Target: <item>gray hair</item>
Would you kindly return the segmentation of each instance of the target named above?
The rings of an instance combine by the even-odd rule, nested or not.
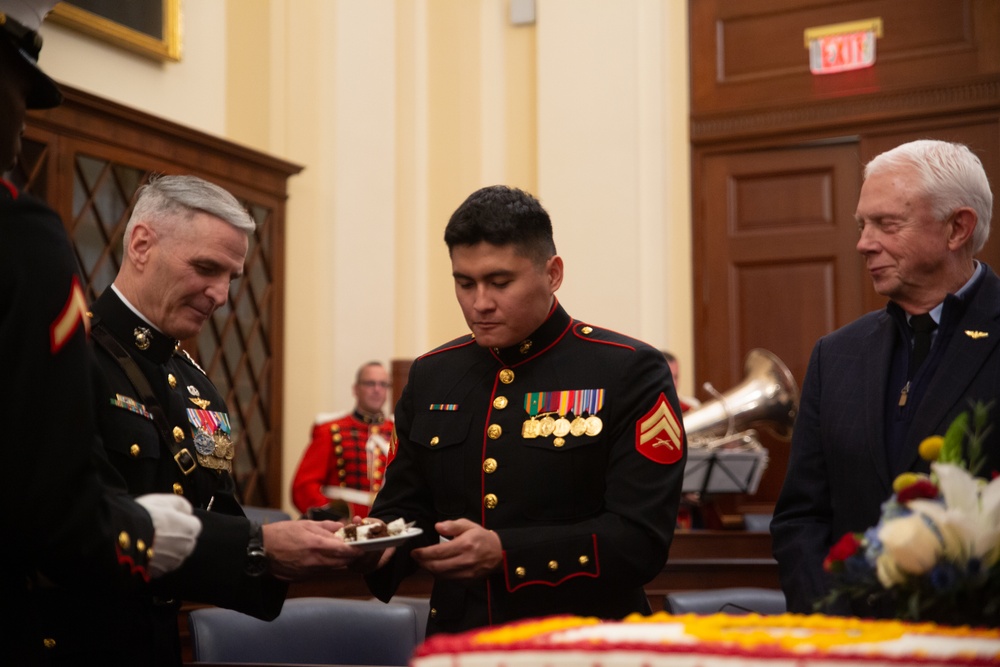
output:
[[[936,140],[916,140],[896,147],[873,158],[866,166],[864,172],[865,179],[875,174],[894,170],[901,167],[912,167],[917,174],[923,194],[929,199],[933,214],[943,220],[962,207],[972,208],[977,213],[977,225],[972,237],[973,254],[978,253],[984,246],[989,236],[992,211],[993,197],[985,171],[979,158],[966,145]]]
[[[153,177],[137,190],[135,204],[124,234],[124,244],[127,248],[135,224],[140,220],[149,222],[161,229],[171,230],[178,223],[189,220],[196,213],[203,212],[220,219],[250,235],[256,229],[255,221],[235,197],[223,188],[195,176],[187,175],[163,175]]]

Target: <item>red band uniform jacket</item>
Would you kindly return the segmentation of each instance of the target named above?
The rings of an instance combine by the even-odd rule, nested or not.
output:
[[[632,612],[650,612],[643,586],[663,569],[674,531],[687,450],[679,406],[667,364],[661,352],[636,340],[575,321],[556,303],[544,324],[520,345],[505,349],[481,348],[470,335],[459,338],[415,360],[395,413],[396,425],[384,487],[376,497],[371,515],[388,520],[400,517],[416,522],[424,533],[403,544],[388,564],[366,577],[373,594],[386,601],[415,566],[408,551],[440,540],[433,527],[436,521],[466,518],[498,533],[504,549],[502,567],[485,579],[469,584],[439,579],[434,582],[427,633],[452,632],[529,617],[567,613],[618,619]]]
[[[367,418],[355,410],[332,418],[318,417],[312,429],[312,437],[292,481],[292,500],[303,515],[310,509],[325,506],[332,501],[321,490],[326,486],[340,487],[374,493],[380,490],[383,482],[386,457],[381,448],[372,447],[371,464],[368,449],[369,438],[381,436],[387,444],[393,427],[392,420],[381,418]],[[348,503],[349,516],[367,517],[369,508],[366,504]]]

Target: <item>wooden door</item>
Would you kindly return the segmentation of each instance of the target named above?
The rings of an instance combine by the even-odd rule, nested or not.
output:
[[[696,376],[724,394],[744,379],[743,362],[751,348],[765,348],[782,360],[801,387],[810,352],[817,338],[864,313],[866,287],[861,260],[856,251],[857,226],[853,217],[860,187],[859,146],[853,138],[838,141],[726,153],[707,153],[697,157],[701,177],[696,195],[697,218],[704,222],[696,251]],[[789,444],[761,432],[771,460],[754,500],[766,512],[776,499],[787,468]],[[702,400],[712,399],[703,389],[698,394]]]

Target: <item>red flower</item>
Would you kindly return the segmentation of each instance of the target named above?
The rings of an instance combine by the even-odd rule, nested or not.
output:
[[[860,534],[852,533],[846,533],[841,538],[831,549],[823,564],[824,570],[828,572],[834,571],[839,568],[841,563],[845,560],[856,554],[860,545]]]
[[[939,490],[936,485],[926,479],[921,479],[899,491],[897,495],[897,502],[901,504],[906,504],[911,500],[920,498],[931,499],[937,498],[939,494]]]

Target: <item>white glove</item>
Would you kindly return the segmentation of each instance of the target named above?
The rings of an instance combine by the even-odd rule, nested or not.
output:
[[[202,525],[198,518],[193,516],[191,504],[183,497],[173,494],[160,493],[143,495],[136,498],[137,502],[147,510],[151,517],[155,531],[153,546],[153,556],[150,560],[148,568],[151,576],[155,578],[170,572],[179,567],[195,548],[197,537],[201,531]]]

